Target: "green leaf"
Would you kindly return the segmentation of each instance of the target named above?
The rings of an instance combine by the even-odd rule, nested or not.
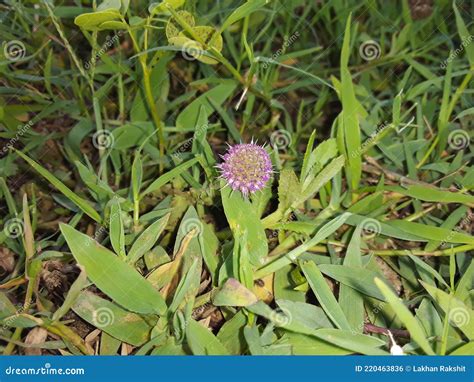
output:
[[[408,330],[412,338],[423,350],[428,355],[434,355],[434,353],[428,341],[427,341],[425,332],[416,319],[411,313],[399,297],[386,285],[380,279],[376,278],[375,283],[382,293],[398,317]]]
[[[278,197],[279,201],[278,210],[284,214],[289,211],[287,211],[293,204],[300,194],[301,190],[301,187],[295,172],[291,169],[286,168],[281,171],[280,176],[278,190]]]
[[[167,7],[172,7],[174,10],[183,6],[185,2],[185,0],[165,0],[159,3],[154,3],[150,4],[148,10],[151,16],[155,15],[159,13],[163,13],[167,12]]]
[[[350,52],[350,45],[351,15],[347,20],[344,37],[340,63],[341,89],[342,115],[342,123],[344,134],[344,138],[348,168],[346,172],[352,190],[357,190],[361,175],[362,169],[361,150],[360,152],[361,142],[358,116],[359,112],[358,109],[359,105],[356,98],[351,76],[348,67]]]
[[[148,341],[151,330],[151,326],[139,315],[125,310],[112,302],[106,300],[90,292],[85,291],[80,294],[73,307],[74,312],[87,322],[121,341],[128,343],[134,346],[139,346]]]
[[[339,288],[339,304],[353,331],[362,333],[364,328],[364,301],[362,296],[357,289],[342,283]],[[359,225],[355,230],[349,243],[344,261],[343,270],[350,266],[359,267],[362,267],[361,250],[360,252],[361,242],[361,235],[362,225]]]
[[[325,312],[338,328],[345,330],[351,330],[351,326],[348,321],[336,299],[330,289],[327,283],[316,264],[313,262],[301,262],[300,265],[303,272],[312,290]]]
[[[52,317],[53,321],[59,321],[71,308],[78,298],[83,288],[87,286],[88,281],[87,280],[87,275],[85,271],[81,270],[80,274],[71,286],[63,303],[60,308],[55,311]]]
[[[315,235],[314,237],[289,252],[285,255],[269,262],[259,269],[257,271],[254,277],[255,279],[262,278],[267,275],[275,272],[293,262],[296,261],[297,257],[301,255],[310,248],[314,246],[332,234],[343,225],[350,216],[350,213],[344,213],[323,226]]]
[[[99,223],[101,222],[101,218],[94,208],[90,205],[88,201],[78,196],[63,183],[47,170],[36,162],[21,152],[17,150],[15,150],[17,154],[21,157],[37,171],[41,175],[46,179],[69,199],[85,213],[94,220]]]
[[[386,344],[385,342],[377,338],[355,333],[351,331],[329,328],[314,329],[294,322],[293,318],[283,311],[273,311],[269,306],[262,302],[257,303],[246,308],[254,313],[262,316],[274,323],[275,325],[295,332],[312,336],[339,347],[350,350],[353,352],[370,355],[386,355],[388,354],[384,351],[377,348]]]
[[[224,283],[224,285],[215,292],[212,299],[214,306],[238,306],[243,307],[251,305],[258,301],[257,297],[250,290],[246,288],[235,279],[231,278]]]
[[[74,23],[81,28],[85,30],[92,31],[96,31],[100,29],[100,24],[110,21],[114,21],[119,20],[121,16],[119,11],[114,9],[105,10],[82,14],[78,16],[74,19]]]
[[[302,203],[313,196],[315,194],[327,183],[335,176],[338,174],[343,167],[345,162],[345,158],[343,156],[339,156],[331,161],[324,169],[320,171],[314,179],[305,187],[296,200],[293,204],[294,209],[295,208]]]
[[[228,351],[212,333],[211,331],[192,319],[190,319],[187,324],[186,329],[186,340],[194,355],[229,355]]]
[[[195,296],[199,290],[201,274],[202,266],[202,259],[195,258],[189,269],[186,274],[182,277],[174,295],[173,301],[170,305],[169,310],[174,313],[178,308],[189,301],[194,301]]]
[[[449,203],[457,203],[469,205],[474,205],[474,196],[468,194],[464,194],[459,192],[452,192],[444,190],[441,190],[435,187],[427,187],[419,185],[412,185],[405,188],[398,186],[385,186],[384,189],[388,191],[398,192],[405,195],[424,201],[430,202]]]
[[[111,204],[110,213],[110,224],[109,222],[110,239],[112,247],[117,254],[123,259],[124,259],[126,255],[125,250],[125,240],[124,227],[122,217],[122,213],[121,209],[120,204],[117,199],[113,199]]]
[[[225,102],[234,91],[237,85],[234,81],[223,81],[223,82],[200,96],[188,105],[178,116],[176,120],[176,128],[180,130],[196,126],[197,121],[202,107],[205,109],[207,119],[214,111],[213,104],[220,105]]]
[[[376,298],[382,301],[386,301],[384,297],[380,292],[373,281],[374,277],[379,277],[378,273],[365,268],[345,265],[325,264],[320,264],[319,268],[321,272],[337,281],[354,289],[370,297]]]
[[[163,298],[159,292],[131,266],[122,261],[110,251],[96,242],[88,236],[83,234],[66,224],[61,223],[60,226],[61,231],[77,263],[83,266],[90,280],[103,292],[119,304],[132,311],[145,314],[153,313],[161,315],[165,314],[167,308]]]
[[[452,326],[456,327],[464,333],[470,340],[474,340],[474,311],[470,309],[461,301],[452,295],[450,295],[443,291],[422,281],[419,281],[445,313],[448,321]]]
[[[453,7],[456,19],[456,23],[459,35],[462,41],[462,44],[466,51],[469,63],[472,70],[474,67],[474,46],[472,43],[472,36],[469,32],[461,15],[460,14],[455,2],[453,0]]]
[[[155,245],[159,237],[165,228],[169,220],[170,214],[166,214],[165,216],[151,224],[136,240],[129,251],[127,258],[127,260],[130,264],[134,264],[147,252]]]
[[[244,198],[240,192],[232,192],[231,187],[224,187],[221,192],[222,203],[226,217],[236,241],[246,230],[248,234],[247,239],[247,248],[252,265],[261,265],[260,261],[268,254],[268,247],[267,240],[262,222],[256,214],[255,209],[249,199]]]
[[[158,190],[167,183],[176,177],[180,175],[186,170],[191,167],[198,162],[198,158],[194,158],[177,166],[172,170],[162,175],[148,186],[145,191],[141,194],[141,198],[150,193]]]
[[[254,12],[270,2],[272,0],[248,0],[247,2],[236,9],[230,14],[224,22],[220,30],[223,31],[231,25]]]

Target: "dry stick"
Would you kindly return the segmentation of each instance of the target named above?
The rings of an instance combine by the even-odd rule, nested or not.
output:
[[[365,323],[367,324],[364,324],[364,332],[369,333],[388,335],[390,331],[394,336],[399,337],[410,339],[410,335],[408,331],[407,330],[397,329],[389,329],[381,327],[369,323]]]

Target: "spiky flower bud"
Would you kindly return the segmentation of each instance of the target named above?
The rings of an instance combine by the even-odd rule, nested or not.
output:
[[[252,142],[249,144],[239,144],[230,146],[226,154],[220,157],[225,161],[217,166],[221,171],[221,176],[233,190],[239,190],[245,196],[246,196],[264,188],[271,176],[272,172],[272,165],[270,157],[265,148]]]

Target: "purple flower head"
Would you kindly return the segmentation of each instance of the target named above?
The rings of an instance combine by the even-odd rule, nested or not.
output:
[[[226,154],[220,157],[225,161],[217,166],[221,171],[221,176],[233,190],[239,190],[245,196],[255,192],[264,188],[272,173],[272,163],[269,155],[263,147],[253,143],[247,144],[239,144],[230,146]]]

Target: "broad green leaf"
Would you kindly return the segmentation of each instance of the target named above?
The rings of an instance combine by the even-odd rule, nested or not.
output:
[[[410,333],[411,337],[422,349],[427,355],[435,355],[427,339],[424,331],[414,316],[410,312],[401,299],[386,285],[380,279],[376,278],[375,283],[382,293],[401,321]]]
[[[473,353],[474,355],[474,341],[472,341],[470,342],[457,348],[448,355],[455,356],[472,356]]]
[[[168,214],[153,223],[136,239],[128,253],[127,260],[130,264],[135,264],[146,252],[150,251],[157,241],[159,237],[165,228],[169,220],[170,214]]]
[[[83,266],[90,280],[101,290],[116,302],[126,308],[134,312],[146,314],[153,313],[161,315],[165,314],[167,308],[164,300],[158,291],[131,266],[125,263],[110,251],[96,242],[88,236],[83,234],[66,224],[62,223],[60,228],[72,253],[78,264]]]
[[[145,343],[149,338],[152,322],[148,323],[139,315],[125,310],[117,305],[90,292],[83,291],[76,300],[72,308],[76,314],[77,314],[83,319],[99,329],[120,340],[135,346],[139,346]]]
[[[94,12],[81,14],[75,18],[74,23],[82,29],[90,31],[94,31],[99,30],[100,25],[105,22],[110,21],[115,21],[120,19],[120,11],[112,9],[107,9],[109,10],[105,10]]]
[[[243,353],[246,345],[243,333],[243,330],[247,322],[247,318],[243,310],[239,310],[233,317],[226,321],[219,331],[217,335],[218,340],[226,347],[230,354],[234,355],[238,355]]]
[[[190,319],[187,324],[186,329],[186,340],[194,355],[229,355],[227,350],[213,334],[211,331],[192,319]]]
[[[257,297],[250,290],[246,288],[235,279],[231,278],[226,281],[224,285],[215,292],[212,299],[214,306],[239,306],[243,307],[251,305],[257,302]]]
[[[226,187],[221,190],[222,203],[224,208],[224,212],[235,239],[236,241],[246,230],[248,234],[247,239],[247,249],[250,256],[250,260],[253,265],[259,265],[261,260],[268,254],[268,247],[266,235],[261,221],[257,215],[251,201],[243,197],[240,192],[233,192],[230,187]]]

